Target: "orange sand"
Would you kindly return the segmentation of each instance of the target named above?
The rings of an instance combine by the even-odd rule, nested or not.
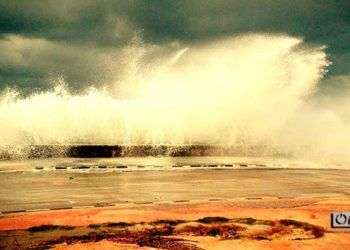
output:
[[[264,199],[262,200],[245,200],[189,203],[173,203],[151,204],[145,205],[131,204],[121,205],[116,207],[79,209],[33,212],[27,213],[9,214],[0,219],[0,230],[19,229],[24,229],[45,224],[49,224],[81,226],[97,223],[101,223],[114,221],[135,222],[146,222],[163,219],[176,219],[193,220],[201,217],[210,216],[221,216],[230,218],[241,217],[250,217],[269,220],[274,219],[291,219],[306,222],[326,228],[326,235],[317,239],[295,241],[297,240],[277,240],[267,241],[247,240],[243,239],[237,240],[219,240],[214,237],[195,237],[196,245],[204,249],[311,249],[350,249],[350,231],[335,229],[330,229],[330,212],[335,211],[350,211],[350,200],[304,199]],[[96,243],[75,244],[70,246],[64,245],[57,246],[57,249],[137,249],[137,246],[113,243],[104,240]],[[142,249],[151,249],[149,248],[139,248]]]

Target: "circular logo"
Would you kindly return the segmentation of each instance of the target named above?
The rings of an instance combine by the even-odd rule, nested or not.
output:
[[[344,225],[345,224],[347,220],[347,216],[345,214],[341,213],[337,215],[336,214],[335,221],[336,223],[340,225]]]

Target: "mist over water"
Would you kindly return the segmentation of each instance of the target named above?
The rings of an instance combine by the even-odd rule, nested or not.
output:
[[[59,144],[164,144],[182,145],[186,144],[265,145],[285,151],[308,154],[329,152],[333,154],[341,141],[330,137],[326,148],[320,142],[320,136],[334,129],[334,123],[339,123],[339,118],[330,111],[326,119],[322,113],[322,107],[317,110],[309,103],[310,96],[317,90],[319,81],[324,75],[329,64],[323,47],[314,47],[303,43],[302,39],[280,35],[251,34],[234,38],[229,38],[188,46],[150,46],[137,42],[130,45],[115,61],[111,61],[107,68],[116,75],[112,82],[105,83],[99,88],[90,87],[80,94],[70,94],[63,79],[59,79],[52,91],[37,93],[22,98],[13,90],[7,90],[2,93],[0,100],[0,145]],[[328,120],[330,128],[325,124],[316,121]]]

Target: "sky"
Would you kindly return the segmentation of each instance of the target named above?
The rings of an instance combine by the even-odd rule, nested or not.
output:
[[[327,53],[332,64],[326,77],[322,81],[318,92],[324,94],[341,92],[350,85],[350,0],[344,0],[221,0],[179,0],[175,1],[159,0],[39,0],[0,0],[0,90],[7,87],[16,88],[26,93],[49,89],[51,81],[59,76],[63,78],[71,90],[79,91],[89,86],[99,86],[113,77],[108,66],[110,61],[115,57],[137,37],[141,38],[142,43],[151,46],[164,46],[175,44],[180,48],[215,39],[249,33],[285,34],[302,38],[306,43],[327,46]]]

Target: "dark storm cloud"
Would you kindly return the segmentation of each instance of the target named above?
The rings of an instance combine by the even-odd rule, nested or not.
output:
[[[145,43],[160,44],[175,41],[182,43],[189,43],[249,32],[259,32],[282,33],[303,37],[308,42],[327,45],[329,54],[334,62],[330,74],[350,74],[350,0],[344,0],[264,0],[205,0],[179,0],[175,1],[159,0],[102,0],[98,1],[84,0],[0,0],[0,73],[1,84],[11,84],[35,86],[45,86],[44,82],[51,74],[60,74],[77,85],[95,84],[103,80],[103,62],[108,51],[121,49],[133,39],[136,34],[141,34]]]
[[[116,28],[120,20],[122,20],[127,8],[123,6],[124,1],[115,1],[119,8],[115,9],[111,8],[113,1],[70,0],[52,1],[42,0],[20,1],[0,1],[0,32],[3,34],[21,34],[32,37],[40,37],[55,40],[60,40],[72,42],[98,42],[103,44],[108,43],[119,43],[121,38],[116,35]]]

